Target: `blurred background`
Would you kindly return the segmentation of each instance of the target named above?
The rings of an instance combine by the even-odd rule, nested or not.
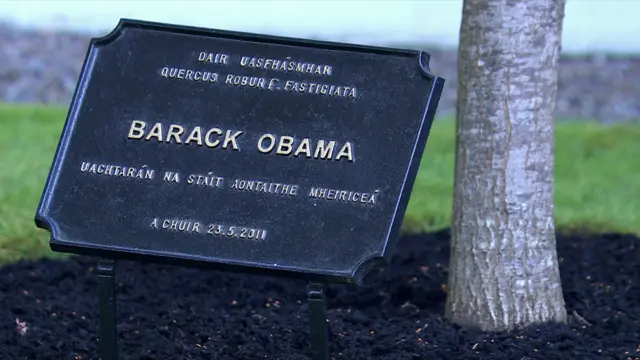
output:
[[[67,105],[74,90],[89,38],[108,33],[122,17],[223,29],[366,44],[411,48],[425,50],[432,54],[432,70],[447,79],[445,93],[439,108],[439,115],[454,115],[456,88],[456,50],[462,5],[462,0],[382,1],[371,0],[349,1],[345,0],[233,1],[100,1],[96,0],[54,1],[5,0],[0,2],[0,102]],[[558,120],[596,120],[601,123],[637,122],[640,116],[640,43],[637,39],[640,32],[640,0],[568,0],[563,35],[563,56],[561,68],[557,112]]]

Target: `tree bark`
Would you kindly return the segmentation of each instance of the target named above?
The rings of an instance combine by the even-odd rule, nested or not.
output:
[[[554,112],[557,89],[557,75],[565,0],[465,0],[460,31],[458,66],[457,131],[454,201],[452,228],[452,246],[446,315],[454,323],[490,331],[507,330],[543,322],[566,322],[566,313],[557,260],[554,218]]]

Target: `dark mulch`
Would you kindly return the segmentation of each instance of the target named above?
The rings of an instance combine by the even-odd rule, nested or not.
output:
[[[444,286],[449,255],[449,232],[435,233],[402,239],[392,266],[374,278],[374,285],[358,290],[341,285],[329,288],[329,313],[332,334],[331,351],[335,359],[516,359],[640,359],[640,239],[631,236],[607,235],[598,237],[558,236],[558,244],[569,322],[566,326],[548,325],[508,334],[486,334],[451,326],[442,317],[445,299]],[[124,262],[118,268],[119,322],[121,359],[309,359],[305,284],[298,281],[194,270],[185,268]],[[15,360],[22,359],[37,360],[96,359],[96,339],[98,326],[97,283],[93,269],[95,259],[75,258],[64,263],[47,260],[16,264],[0,269],[0,359]],[[17,330],[16,319],[25,322],[28,328],[23,336]]]

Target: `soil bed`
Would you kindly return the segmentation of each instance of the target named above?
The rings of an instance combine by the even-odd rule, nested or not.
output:
[[[402,238],[392,266],[372,277],[370,286],[359,289],[342,286],[331,286],[328,293],[332,357],[336,359],[517,359],[640,359],[640,239],[629,235],[575,236],[557,235],[561,272],[569,320],[567,325],[547,325],[507,334],[487,334],[450,325],[443,318],[449,250],[449,231]],[[306,290],[304,282],[282,279],[204,271],[177,267],[127,262],[118,264],[118,295],[120,358],[144,360],[187,359],[309,359]],[[97,359],[98,300],[94,258],[75,257],[64,261],[43,260],[13,264],[0,268],[0,360]],[[28,329],[21,335],[16,321],[24,322]]]

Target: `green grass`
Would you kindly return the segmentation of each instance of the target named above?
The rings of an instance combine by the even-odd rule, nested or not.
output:
[[[618,232],[640,234],[640,125],[627,125],[606,126],[591,122],[566,121],[556,124],[555,215],[557,229],[561,231],[582,231],[599,233]],[[449,226],[452,211],[455,139],[455,122],[445,120],[434,123],[412,195],[403,228],[408,232],[426,231]]]
[[[559,230],[586,230],[600,232],[616,231],[640,234],[640,126],[621,126],[605,127],[594,123],[566,122],[558,125],[556,132],[556,223]],[[33,219],[60,135],[66,114],[66,109],[25,106],[0,105],[0,262],[53,255],[48,248],[48,233],[35,228]],[[403,227],[404,232],[428,231],[449,226],[452,206],[455,125],[451,119],[439,119],[434,124],[409,206]]]

